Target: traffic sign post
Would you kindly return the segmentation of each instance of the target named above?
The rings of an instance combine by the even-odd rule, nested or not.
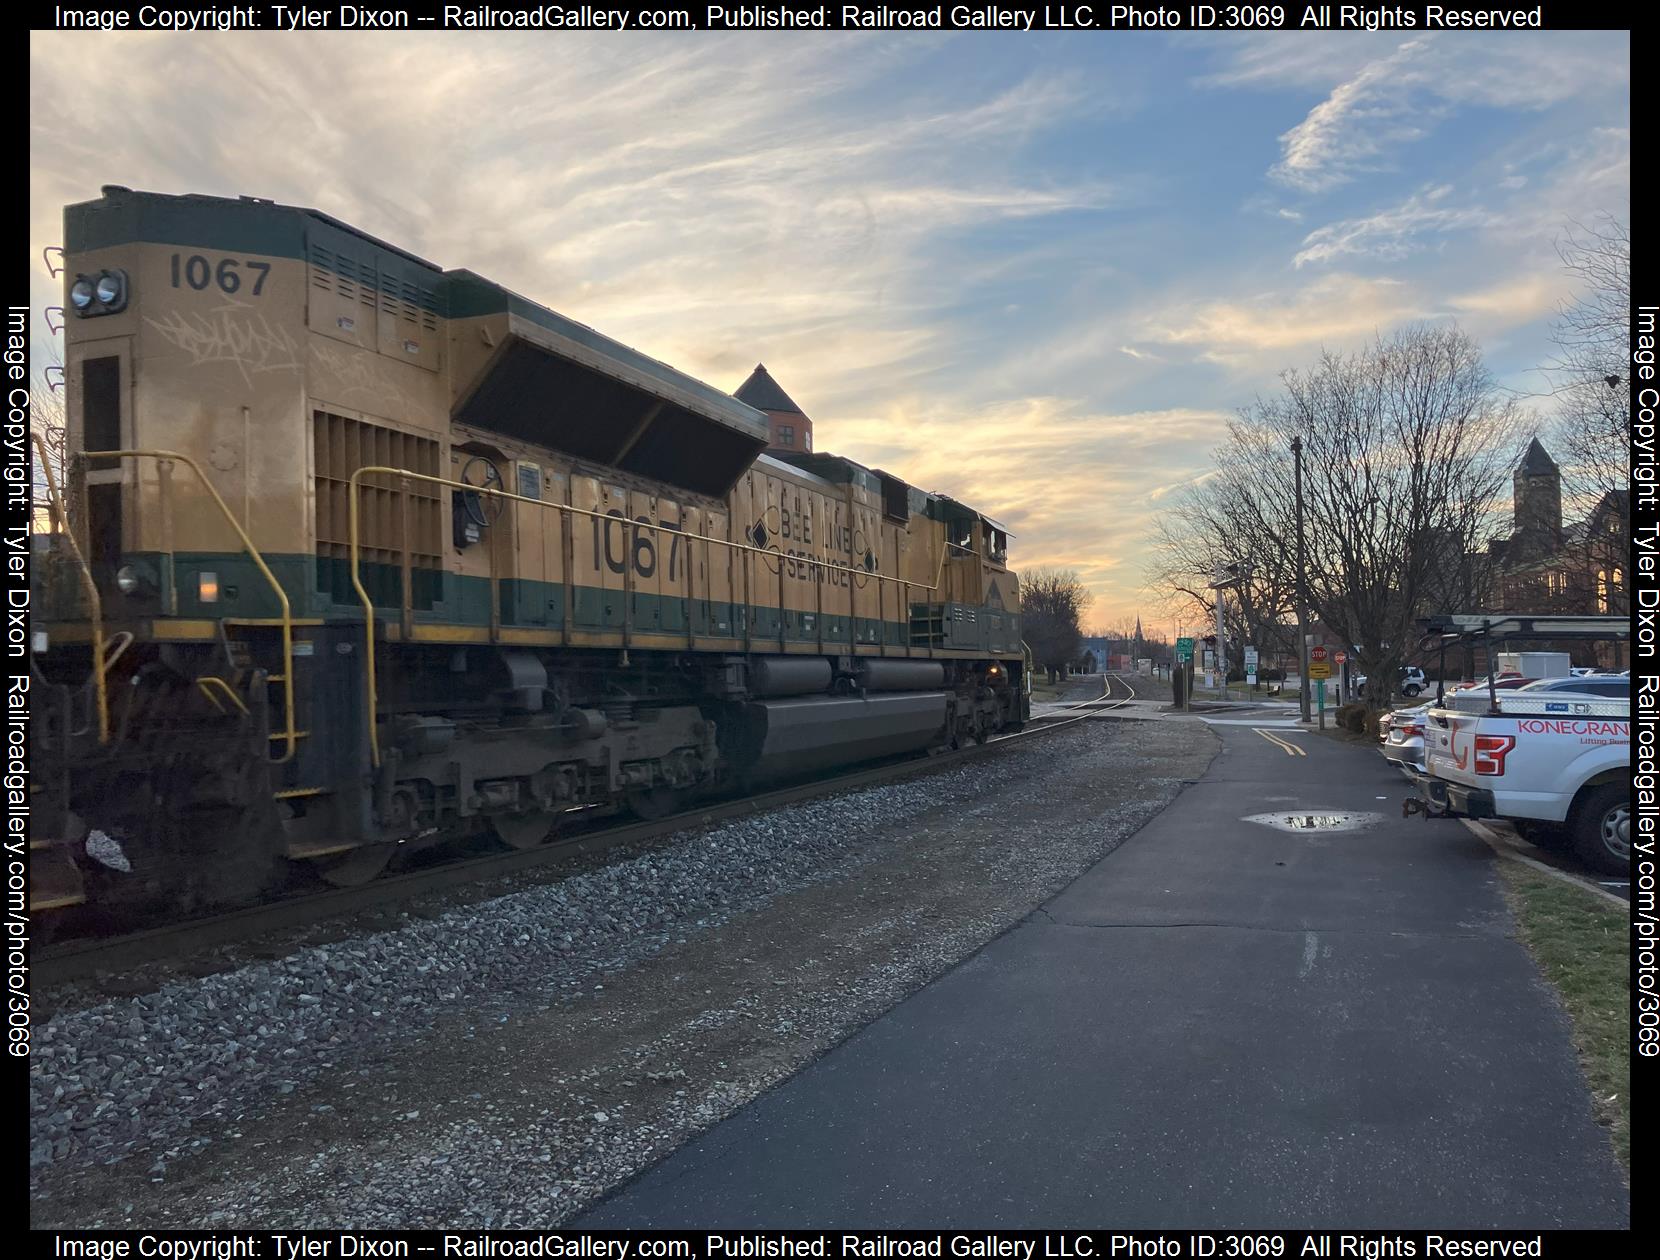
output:
[[[1309,648],[1309,678],[1316,681],[1319,728],[1325,730],[1325,681],[1332,676],[1333,668],[1329,649],[1322,645],[1316,645]]]
[[[1176,643],[1176,658],[1180,675],[1180,682],[1174,685],[1173,695],[1178,698],[1180,706],[1185,710],[1190,708],[1193,674],[1194,639],[1190,637],[1179,637]]]
[[[1257,684],[1258,663],[1259,657],[1257,648],[1252,645],[1246,645],[1243,650],[1244,668],[1248,685],[1254,690]]]

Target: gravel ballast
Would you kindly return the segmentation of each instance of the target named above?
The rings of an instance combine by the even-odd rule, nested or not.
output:
[[[1208,765],[1216,740],[1198,722],[1094,720],[920,777],[796,805],[693,833],[573,876],[266,961],[60,1012],[37,1030],[31,1069],[31,1176],[36,1226],[531,1226],[557,1223],[835,1044],[1012,924],[1135,831]]]

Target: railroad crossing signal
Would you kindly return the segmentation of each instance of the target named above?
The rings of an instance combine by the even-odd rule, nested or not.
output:
[[[1329,651],[1325,646],[1318,645],[1310,647],[1309,678],[1316,680],[1323,680],[1331,678],[1334,672],[1333,665],[1329,657]]]

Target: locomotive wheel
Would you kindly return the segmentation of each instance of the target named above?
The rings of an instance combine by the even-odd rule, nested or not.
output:
[[[681,810],[686,794],[674,788],[657,787],[649,789],[638,789],[628,793],[626,801],[635,814],[645,821],[657,821]]]
[[[489,822],[496,836],[506,847],[517,850],[529,850],[540,846],[548,839],[555,820],[553,815],[539,811],[527,811],[522,813],[492,816]]]
[[[314,862],[314,869],[323,880],[333,886],[344,888],[361,886],[378,877],[386,868],[398,847],[396,843],[385,842],[357,846],[344,853]]]

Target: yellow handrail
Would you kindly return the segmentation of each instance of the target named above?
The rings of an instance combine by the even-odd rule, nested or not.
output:
[[[360,573],[359,493],[364,475],[396,477],[443,486],[504,500],[531,504],[542,509],[604,521],[619,519],[604,513],[548,500],[536,499],[489,487],[473,486],[464,482],[387,466],[364,466],[353,473],[349,480],[349,541],[352,583],[365,612],[365,672],[367,691],[367,720],[373,766],[381,765],[376,718],[378,701],[375,656],[375,613],[372,598],[362,584]],[[905,616],[909,616],[909,589],[933,591],[939,588],[947,555],[953,550],[972,556],[978,553],[948,541],[942,550],[934,584],[926,586],[900,578],[806,556],[790,557],[829,570],[848,573],[854,577],[896,583],[904,589]],[[779,558],[781,575],[784,553],[745,544],[672,530],[693,542],[700,541],[738,551]],[[660,533],[671,528],[658,523],[639,521],[631,523]]]
[[[107,450],[83,452],[84,459],[148,458],[163,461],[178,461],[191,469],[237,535],[247,553],[277,597],[281,612],[284,707],[285,728],[282,734],[286,747],[282,755],[271,759],[271,764],[282,764],[292,759],[297,751],[293,681],[294,670],[293,645],[293,626],[289,599],[281,584],[266,564],[259,550],[206,475],[190,456],[166,450]]]
[[[88,594],[94,679],[98,712],[99,743],[107,743],[109,734],[109,723],[103,646],[101,598],[89,567],[84,558],[69,522],[51,466],[51,454],[41,435],[35,432],[31,437],[38,452],[49,495],[49,512],[68,543],[79,568]]]
[[[214,689],[221,690],[244,715],[249,715],[250,712],[245,702],[235,692],[225,680],[216,676],[209,675],[196,678],[196,684],[202,692],[222,713],[227,712],[214,696]]]

